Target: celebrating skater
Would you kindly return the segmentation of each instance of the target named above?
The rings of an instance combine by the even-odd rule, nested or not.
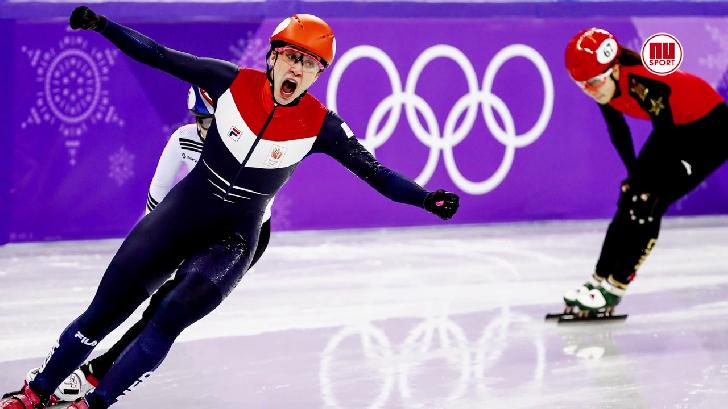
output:
[[[289,178],[296,167],[308,154],[320,152],[329,155],[391,200],[423,208],[445,220],[451,218],[458,209],[458,195],[441,190],[430,192],[383,166],[359,143],[350,129],[339,117],[306,92],[334,58],[334,33],[324,21],[312,15],[299,14],[285,19],[271,35],[266,72],[242,68],[225,61],[198,57],[166,48],[141,34],[111,21],[85,7],[73,10],[70,20],[71,28],[98,31],[130,57],[204,89],[217,104],[198,165],[170,191],[163,201],[137,224],[124,241],[109,265],[89,307],[65,329],[35,378],[24,385],[20,393],[0,402],[1,409],[40,409],[53,403],[52,393],[59,384],[86,359],[96,345],[131,314],[177,268],[178,283],[164,298],[144,328],[121,354],[93,391],[73,403],[69,408],[106,408],[157,368],[178,336],[185,328],[214,310],[239,282],[249,267],[257,245],[264,212],[271,199]]]
[[[150,187],[146,207],[147,213],[153,210],[164,198],[174,185],[180,170],[188,172],[198,163],[205,138],[214,116],[214,103],[205,91],[195,86],[189,88],[187,105],[189,110],[195,117],[195,123],[181,126],[171,135],[160,157]],[[83,396],[97,385],[125,349],[144,329],[166,295],[180,283],[181,275],[167,281],[151,297],[149,305],[142,314],[142,318],[126,331],[119,341],[103,354],[84,364],[65,379],[55,390],[53,399],[63,402],[71,402]],[[254,266],[266,250],[270,237],[271,200],[266,208],[257,246],[250,267]],[[40,368],[34,368],[25,376],[28,382],[34,379]],[[19,391],[6,394],[5,397],[20,393]]]
[[[636,273],[653,248],[658,237],[662,217],[671,204],[695,188],[728,159],[728,109],[722,97],[707,83],[699,77],[679,70],[664,76],[653,74],[644,67],[639,54],[620,45],[612,34],[603,29],[591,28],[580,32],[567,44],[565,55],[566,67],[570,76],[585,93],[596,101],[606,122],[610,138],[626,168],[627,177],[621,184],[617,210],[608,228],[594,274],[584,285],[565,294],[566,313],[578,308],[582,315],[599,314],[610,315],[625,294]],[[635,155],[632,138],[623,114],[652,122],[653,129],[639,154]]]

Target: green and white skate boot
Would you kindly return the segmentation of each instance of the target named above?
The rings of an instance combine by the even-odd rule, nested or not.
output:
[[[570,314],[575,313],[578,306],[578,300],[579,296],[599,287],[604,279],[594,274],[589,280],[579,287],[568,291],[563,295],[563,299],[565,304],[564,314]]]
[[[618,305],[626,291],[626,286],[615,281],[611,278],[602,281],[600,286],[579,294],[576,301],[576,306],[580,311],[581,315],[588,315],[603,314],[607,316],[612,315],[614,308]]]

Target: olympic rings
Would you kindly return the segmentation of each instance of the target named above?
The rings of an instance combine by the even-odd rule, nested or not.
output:
[[[339,84],[346,69],[357,60],[369,58],[381,65],[390,81],[391,94],[379,102],[369,118],[362,144],[373,153],[391,138],[400,119],[403,107],[409,125],[417,139],[430,150],[426,164],[414,181],[424,186],[432,177],[442,152],[446,169],[451,179],[461,191],[474,195],[480,195],[490,192],[503,182],[511,167],[515,156],[516,149],[530,145],[542,135],[551,118],[554,101],[554,86],[550,70],[544,58],[534,49],[523,44],[512,44],[500,50],[486,68],[480,89],[474,68],[467,56],[457,48],[443,43],[428,48],[418,56],[408,73],[404,88],[396,65],[385,51],[370,45],[357,46],[347,51],[333,67],[327,86],[327,104],[332,110],[337,111],[337,99]],[[492,92],[495,77],[503,65],[509,60],[518,57],[528,59],[537,69],[543,85],[543,104],[537,120],[529,130],[517,135],[514,118],[504,101]],[[450,110],[443,126],[439,124],[432,107],[423,98],[416,94],[416,87],[421,74],[429,63],[437,58],[446,58],[452,60],[462,69],[469,91],[459,99]],[[457,165],[453,149],[471,133],[476,120],[478,104],[480,105],[485,124],[494,138],[506,148],[500,164],[491,176],[481,181],[473,181],[464,176]],[[495,118],[494,110],[503,122],[503,128]],[[388,112],[389,116],[381,129],[380,124]],[[420,121],[418,115],[425,119],[425,127]],[[459,128],[456,124],[464,112]]]

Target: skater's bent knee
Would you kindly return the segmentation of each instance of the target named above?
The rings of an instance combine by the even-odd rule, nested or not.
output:
[[[176,337],[187,327],[213,310],[219,305],[223,298],[220,289],[206,277],[198,274],[191,274],[171,292],[162,302],[151,320],[159,330],[167,335]]]
[[[644,191],[640,191],[632,188],[628,188],[622,193],[619,203],[619,211],[621,215],[629,221],[641,225],[650,224],[659,222],[664,212],[663,204],[659,195]]]

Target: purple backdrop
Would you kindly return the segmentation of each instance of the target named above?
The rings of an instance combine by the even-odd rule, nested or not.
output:
[[[363,19],[331,18],[338,40],[337,61],[314,86],[311,92],[337,111],[384,164],[425,184],[428,189],[445,188],[462,194],[462,207],[454,222],[461,223],[610,217],[615,207],[619,181],[626,176],[597,109],[570,80],[562,68],[563,46],[576,31],[591,25],[605,26],[634,49],[652,32],[667,31],[678,36],[685,48],[684,68],[719,86],[728,66],[728,19],[717,17],[696,19],[666,18],[541,19],[507,17],[484,19]],[[98,34],[68,31],[63,23],[0,22],[0,33],[11,45],[2,49],[2,78],[14,104],[2,112],[11,131],[3,144],[12,148],[0,170],[0,241],[76,239],[124,236],[143,212],[148,184],[167,137],[178,126],[191,120],[185,110],[187,84],[128,59]],[[307,159],[280,193],[273,210],[273,229],[298,229],[435,224],[438,220],[422,211],[387,201],[328,157],[319,155]],[[196,54],[231,60],[247,66],[262,66],[266,49],[266,39],[279,19],[250,19],[246,22],[216,24],[214,32],[209,22],[146,23],[128,24],[164,44]],[[723,169],[674,207],[673,214],[724,213],[728,206],[728,176]],[[647,122],[631,121],[638,146],[651,128]]]

